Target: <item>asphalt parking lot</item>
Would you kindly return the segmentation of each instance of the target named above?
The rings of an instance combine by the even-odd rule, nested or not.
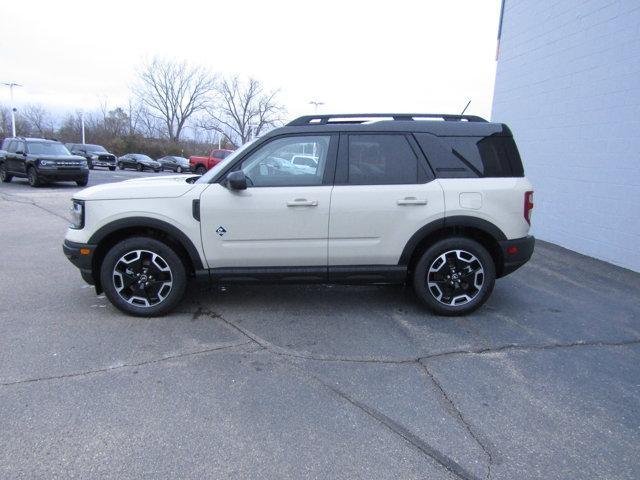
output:
[[[0,478],[192,478],[497,479],[640,478],[640,275],[539,241],[533,261],[512,275],[497,282],[493,296],[481,311],[464,318],[435,317],[426,312],[407,290],[399,287],[297,286],[293,285],[205,287],[194,284],[177,312],[164,318],[142,319],[124,316],[86,285],[61,251],[70,196],[79,189],[68,183],[33,190],[22,180],[0,185],[0,298]],[[93,170],[90,184],[133,178],[141,173]]]

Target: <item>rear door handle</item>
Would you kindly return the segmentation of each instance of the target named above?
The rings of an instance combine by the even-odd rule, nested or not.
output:
[[[425,205],[427,204],[427,200],[423,198],[421,199],[414,197],[406,197],[403,199],[397,200],[397,204],[400,205]]]
[[[318,202],[314,200],[308,200],[303,198],[300,198],[289,201],[287,201],[287,207],[308,206],[317,206]]]

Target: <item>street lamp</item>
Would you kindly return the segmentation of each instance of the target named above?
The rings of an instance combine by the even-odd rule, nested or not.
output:
[[[14,137],[16,136],[15,119],[15,112],[16,110],[14,106],[13,87],[16,86],[21,87],[22,85],[12,82],[2,82],[3,85],[9,86],[10,92],[11,111],[12,131],[12,136]]]
[[[321,101],[315,101],[311,100],[313,101],[309,101],[309,104],[311,104],[315,106],[315,113],[319,112],[318,111],[318,107],[325,104]]]

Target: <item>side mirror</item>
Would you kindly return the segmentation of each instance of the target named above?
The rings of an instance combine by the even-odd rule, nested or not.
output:
[[[226,186],[233,190],[243,190],[247,189],[247,182],[245,174],[242,170],[240,170],[229,173],[226,178]]]

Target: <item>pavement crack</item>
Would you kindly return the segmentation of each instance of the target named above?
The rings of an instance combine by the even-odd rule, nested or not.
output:
[[[640,339],[632,339],[630,340],[614,342],[596,341],[579,341],[564,343],[540,344],[529,345],[517,344],[508,344],[495,347],[489,347],[477,349],[454,350],[435,353],[423,356],[418,359],[419,361],[456,355],[479,355],[497,353],[511,351],[540,351],[566,348],[585,347],[620,347],[640,344]]]
[[[13,195],[5,193],[0,193],[0,197],[4,200],[10,202],[31,205],[59,218],[60,218],[66,222],[70,219],[56,212],[48,209],[37,203],[33,200],[26,199],[17,197]]]
[[[490,450],[480,439],[480,438],[471,425],[465,418],[460,410],[452,399],[447,393],[441,384],[424,363],[418,362],[419,365],[436,388],[448,406],[450,410],[460,423],[479,446],[487,457],[487,474],[485,478],[489,480],[491,479],[492,468],[493,464],[493,457]]]
[[[236,323],[229,320],[219,313],[205,309],[200,305],[195,312],[187,312],[192,314],[192,318],[196,319],[202,316],[207,316],[213,319],[218,319],[253,342],[276,355],[310,360],[330,362],[362,363],[397,364],[409,364],[431,359],[456,355],[479,355],[495,353],[506,351],[546,350],[586,346],[603,347],[613,347],[640,344],[640,339],[634,339],[616,342],[592,341],[579,341],[564,343],[540,344],[527,345],[519,344],[509,344],[493,347],[487,347],[475,349],[459,349],[420,355],[416,357],[392,358],[360,357],[352,357],[337,355],[328,355],[316,354],[285,348],[275,345]]]
[[[1,387],[33,383],[43,381],[80,377],[117,370],[128,368],[145,366],[171,360],[206,354],[222,350],[230,349],[250,344],[252,342],[242,342],[238,343],[233,343],[196,351],[179,353],[165,356],[141,362],[121,364],[107,367],[66,374],[41,377],[14,381],[12,382],[0,383]]]
[[[352,397],[338,388],[307,372],[294,365],[293,366],[332,392],[340,398],[358,409],[381,424],[393,433],[397,435],[409,443],[421,452],[432,459],[449,472],[459,478],[465,480],[478,480],[478,478],[454,460],[430,445],[399,423],[378,410]]]

